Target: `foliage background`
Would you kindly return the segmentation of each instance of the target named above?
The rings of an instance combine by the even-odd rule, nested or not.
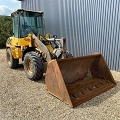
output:
[[[9,37],[13,35],[12,24],[12,18],[9,16],[0,16],[0,48],[4,48],[6,43],[6,41],[8,38]]]

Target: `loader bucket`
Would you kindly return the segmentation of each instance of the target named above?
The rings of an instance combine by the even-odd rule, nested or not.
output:
[[[116,84],[108,67],[102,55],[100,54],[95,54],[93,55],[85,56],[59,60],[53,60],[48,63],[46,73],[45,80],[48,92],[60,99],[66,103],[70,105],[68,106],[74,107],[96,96],[101,93],[106,91],[115,86]]]

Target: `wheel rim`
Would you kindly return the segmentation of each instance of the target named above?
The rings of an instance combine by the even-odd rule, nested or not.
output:
[[[31,60],[29,58],[26,62],[26,66],[28,74],[32,74],[34,70],[34,65],[33,65]]]
[[[10,66],[11,62],[10,59],[10,55],[11,54],[7,53],[7,62]]]

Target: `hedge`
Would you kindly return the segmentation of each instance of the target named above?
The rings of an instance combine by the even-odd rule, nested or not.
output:
[[[12,22],[12,18],[9,16],[0,16],[0,48],[5,48],[6,41],[8,38],[9,37],[13,35],[12,25],[13,27]]]

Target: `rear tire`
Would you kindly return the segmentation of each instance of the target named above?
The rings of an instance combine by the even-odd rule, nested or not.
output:
[[[6,55],[7,63],[9,67],[9,68],[13,69],[18,67],[19,61],[19,59],[14,59],[14,56],[13,58],[12,53],[10,49],[8,48],[6,51]]]
[[[38,53],[31,51],[33,52],[26,53],[25,57],[24,58],[24,64],[23,62],[25,72],[28,78],[35,81],[36,80],[38,80],[42,78],[44,70],[44,62],[41,56],[39,55],[41,54],[36,54]]]

